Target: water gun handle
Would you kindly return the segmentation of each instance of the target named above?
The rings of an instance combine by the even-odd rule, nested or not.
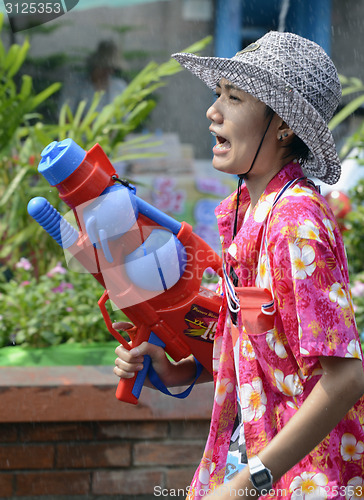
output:
[[[144,355],[143,369],[136,374],[133,378],[129,379],[121,379],[119,382],[116,393],[116,397],[120,400],[128,403],[137,404],[139,397],[145,381],[146,377],[152,368],[151,365],[151,359],[149,355]],[[152,344],[157,345],[163,348],[165,347],[165,343],[160,340],[153,332],[150,332],[148,342]],[[155,372],[154,371],[154,375],[157,376]]]
[[[142,389],[147,375],[148,375],[151,382],[158,390],[170,396],[181,399],[186,398],[190,393],[195,383],[201,374],[204,366],[195,358],[196,368],[196,375],[194,380],[190,386],[182,392],[177,394],[172,394],[159,377],[152,365],[150,355],[144,355],[143,369],[130,379],[121,379],[116,390],[116,399],[132,404],[137,404]],[[109,298],[106,290],[98,302],[107,327],[109,331],[126,349],[130,350],[133,345],[131,346],[117,330],[113,328],[111,319],[105,305]],[[165,348],[166,344],[146,325],[141,325],[137,330],[137,335],[136,344],[139,345],[144,341]],[[130,332],[132,339],[132,345],[134,340],[133,336]]]
[[[121,379],[117,387],[116,396],[119,400],[133,404],[137,404],[146,377],[151,367],[151,358],[147,354],[144,358],[143,369],[130,379]],[[127,349],[130,350],[131,348],[129,344],[121,334],[112,326],[112,322],[106,307],[106,303],[109,298],[106,290],[99,300],[98,304],[109,332]],[[141,343],[142,339],[144,339],[150,343],[165,348],[165,343],[156,335],[147,327],[139,327],[138,343]]]
[[[196,382],[201,374],[204,366],[195,358],[196,370],[195,378],[191,385],[181,393],[175,394],[171,393],[159,377],[152,365],[150,356],[146,355],[144,358],[143,369],[139,372],[131,379],[121,379],[116,392],[116,396],[119,400],[133,404],[137,404],[142,389],[147,375],[149,376],[150,381],[154,386],[157,389],[167,395],[180,399],[186,398],[190,393]],[[151,331],[148,342],[161,347],[164,348],[165,344]]]

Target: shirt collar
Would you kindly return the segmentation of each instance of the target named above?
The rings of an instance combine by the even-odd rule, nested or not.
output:
[[[273,178],[268,184],[265,190],[262,194],[257,204],[254,208],[255,211],[257,205],[266,199],[267,196],[273,192],[279,191],[280,188],[290,180],[301,177],[303,176],[302,169],[298,162],[290,162],[283,167]],[[234,191],[231,195],[221,202],[216,209],[215,213],[218,219],[225,217],[234,212],[235,214],[237,197],[237,191]],[[243,185],[240,196],[239,208],[244,214],[250,203],[250,197],[246,185]]]
[[[273,204],[276,195],[285,184],[291,180],[299,178],[303,176],[302,169],[298,162],[290,162],[281,169],[268,184],[251,213],[247,221],[247,231],[249,231],[250,241],[256,240],[255,244],[259,246],[259,232]],[[236,210],[237,191],[235,191],[218,206],[215,212],[216,213],[222,248],[223,256],[227,252],[233,240],[233,229]],[[246,212],[250,204],[250,197],[246,186],[244,184],[241,191],[238,212],[238,227],[239,229],[234,242],[240,241],[243,220]],[[252,217],[254,224],[250,223]]]

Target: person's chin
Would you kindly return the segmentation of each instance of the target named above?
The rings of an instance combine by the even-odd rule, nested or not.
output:
[[[225,173],[230,174],[235,174],[235,172],[233,166],[230,161],[229,161],[225,158],[220,157],[222,156],[214,156],[212,160],[212,165],[215,170]]]

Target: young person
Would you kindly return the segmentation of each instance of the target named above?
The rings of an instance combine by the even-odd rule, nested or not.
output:
[[[215,368],[215,394],[210,431],[203,457],[191,484],[188,499],[256,498],[270,491],[271,498],[313,499],[345,497],[349,499],[364,496],[364,375],[361,349],[354,316],[344,246],[338,226],[326,202],[302,171],[332,185],[340,177],[340,165],[332,135],[327,126],[340,100],[341,88],[336,70],[330,58],[317,44],[291,33],[270,32],[230,59],[203,57],[185,53],[175,54],[175,58],[216,92],[217,99],[207,112],[211,132],[216,138],[213,160],[214,169],[239,177],[238,190],[221,203],[216,212],[221,239],[224,268],[223,294],[224,299],[216,333],[214,359],[220,359]],[[193,381],[195,370],[193,359],[188,358],[175,365],[170,363],[160,348],[145,343],[130,352],[118,347],[115,374],[126,379],[142,368],[143,355],[150,354],[155,369],[167,386],[179,385]],[[241,459],[234,461],[235,442],[237,435]],[[248,465],[244,467],[244,442]],[[203,373],[202,382],[209,376]]]

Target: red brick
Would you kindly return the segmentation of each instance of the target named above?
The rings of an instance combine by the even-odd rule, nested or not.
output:
[[[183,468],[167,469],[166,472],[166,488],[170,490],[173,489],[182,489],[186,490],[190,484],[196,469],[195,467],[181,467]]]
[[[134,446],[134,465],[148,465],[152,464],[167,465],[185,465],[198,464],[202,455],[205,443],[178,441],[171,441],[167,443],[158,443],[154,442],[150,443],[136,443]]]
[[[137,439],[145,439],[164,438],[168,436],[168,422],[154,421],[149,421],[145,422],[105,422],[99,423],[96,433],[97,438],[106,439],[116,439],[120,438]]]
[[[54,447],[49,445],[22,445],[4,445],[0,447],[0,470],[21,469],[49,469],[53,467],[54,463]]]
[[[163,472],[159,470],[154,470],[132,469],[134,470],[112,471],[98,471],[94,473],[92,484],[92,493],[96,495],[128,495],[129,498],[133,495],[153,494],[155,486],[163,484]]]
[[[207,439],[209,431],[209,427],[210,423],[207,421],[196,421],[185,420],[181,421],[172,421],[170,424],[170,432],[169,437],[173,439],[199,439],[197,440]]]
[[[62,367],[0,367],[0,379],[1,403],[0,422],[8,423],[21,422],[63,422],[126,421],[142,421],[163,420],[167,422],[172,420],[191,419],[210,419],[213,399],[213,384],[203,384],[196,386],[189,397],[185,400],[178,401],[173,398],[169,398],[155,390],[144,388],[138,405],[133,405],[122,403],[115,398],[116,383],[111,367],[106,367],[79,366],[81,367],[67,367],[67,375]]]
[[[94,433],[94,427],[92,423],[70,423],[66,422],[64,423],[46,423],[24,424],[20,425],[20,437],[22,441],[30,442],[34,441],[38,442],[53,441],[76,441],[89,440],[93,439]]]
[[[127,443],[117,444],[109,442],[107,443],[66,444],[61,444],[57,445],[57,458],[56,462],[57,468],[75,468],[126,467],[131,465],[131,445]]]
[[[20,496],[57,495],[85,495],[89,493],[90,487],[90,475],[88,472],[70,471],[51,472],[27,473],[18,474],[17,478],[16,495]]]
[[[14,474],[0,474],[0,498],[7,498],[12,497],[13,493]]]
[[[17,429],[14,425],[10,424],[3,424],[1,425],[0,426],[0,443],[4,443],[15,442],[17,441]]]

